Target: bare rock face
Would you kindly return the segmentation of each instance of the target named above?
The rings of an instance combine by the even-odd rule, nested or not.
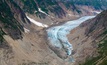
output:
[[[2,28],[5,33],[10,35],[13,39],[21,39],[22,37],[22,32],[24,32],[23,26],[25,25],[23,24],[29,23],[30,23],[30,22],[25,15],[25,14],[21,9],[14,1],[10,1],[10,0],[9,1],[1,0],[0,5],[1,3],[0,10],[0,25],[1,23],[0,28]]]
[[[76,61],[74,65],[82,64],[87,60],[85,59],[89,59],[93,57],[97,57],[99,55],[98,52],[98,45],[99,41],[100,41],[107,36],[105,32],[106,32],[107,28],[107,22],[106,18],[107,14],[107,11],[104,11],[98,15],[94,18],[83,23],[78,27],[71,31],[71,32],[68,36],[69,39],[72,44],[74,49],[74,53],[73,57],[74,57]]]
[[[46,24],[51,25],[55,24],[56,25],[58,23],[64,22],[69,20],[73,20],[85,15],[95,15],[98,13],[95,13],[101,11],[96,9],[92,6],[82,5],[79,5],[75,3],[72,1],[67,1],[57,0],[59,1],[55,0],[54,1],[52,0],[48,0],[50,1],[45,0],[41,1],[35,0],[37,1],[33,0],[32,1],[28,0],[20,0],[16,1],[14,0],[14,1],[26,14],[30,16],[34,19],[36,19],[36,20]]]
[[[107,26],[107,19],[106,18],[107,14],[106,13],[107,11],[103,11],[102,13],[97,16],[97,17],[92,20],[93,21],[95,22],[88,22],[90,23],[87,28],[86,31],[86,33],[85,34],[89,36],[93,36],[93,38],[97,38],[98,36],[99,35],[105,31],[106,31],[107,27],[106,24]],[[95,31],[95,32],[94,33],[94,31]]]
[[[51,48],[55,50],[55,52],[52,51],[47,44],[48,43],[47,40],[46,31],[45,33],[46,28],[43,28],[36,26],[30,22],[26,15],[30,16],[34,19],[41,22],[41,23],[45,23],[50,25],[57,24],[60,22],[64,22],[73,19],[75,19],[81,16],[88,15],[93,15],[93,13],[88,12],[91,10],[94,10],[94,8],[88,7],[79,8],[82,7],[79,5],[75,5],[65,1],[47,0],[40,1],[38,0],[1,0],[0,3],[0,65],[69,65],[73,64],[70,59],[66,59],[65,61],[65,58],[67,58],[67,55],[64,51],[63,53],[63,49],[53,48]],[[96,44],[93,44],[92,41],[94,41],[99,36],[95,36],[95,39],[93,40],[94,35],[92,34],[100,34],[96,31],[98,30],[102,27],[104,27],[104,30],[107,28],[106,25],[107,24],[104,20],[103,22],[104,24],[101,23],[99,23],[96,18],[100,19],[98,20],[102,22],[103,18],[104,17],[100,15],[94,19],[89,21],[90,23],[89,26],[80,26],[80,28],[76,28],[76,30],[70,34],[69,38],[70,42],[74,45],[74,50],[73,55],[77,62],[77,64],[82,61],[89,56],[93,56],[96,50]],[[101,26],[97,29],[94,25],[95,23],[98,28],[98,26]],[[93,23],[91,22],[91,21],[95,20],[97,22]],[[87,12],[87,8],[90,8],[90,10],[88,11]],[[27,32],[27,33],[24,32],[26,28]],[[58,55],[54,54],[56,53],[60,54]],[[83,12],[84,13],[79,13],[81,12],[79,11]],[[92,32],[89,31],[92,30]],[[80,11],[79,10],[77,9],[80,9]],[[104,15],[106,12],[105,10],[105,12]],[[106,16],[105,14],[104,16]],[[102,30],[103,28],[101,29]],[[94,32],[95,31],[97,32]],[[60,50],[62,51],[59,51]],[[59,56],[61,57],[58,57]],[[64,59],[61,59],[62,58]]]

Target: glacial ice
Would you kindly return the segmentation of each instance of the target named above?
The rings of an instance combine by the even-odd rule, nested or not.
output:
[[[72,45],[68,40],[66,36],[66,35],[70,33],[71,30],[78,26],[83,22],[87,20],[95,17],[96,16],[85,16],[83,17],[82,17],[76,20],[70,21],[69,21],[66,23],[62,25],[49,28],[48,30],[47,28],[48,40],[49,40],[51,45],[55,47],[61,48],[65,47],[64,48],[68,56],[72,54],[73,46]]]

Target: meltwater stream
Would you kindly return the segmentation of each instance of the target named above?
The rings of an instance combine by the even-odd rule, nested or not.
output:
[[[66,36],[66,35],[70,33],[71,30],[78,26],[83,22],[87,20],[95,17],[96,16],[86,16],[82,17],[76,20],[70,21],[69,21],[66,23],[62,25],[49,28],[48,30],[47,28],[48,40],[49,40],[51,45],[53,46],[61,49],[62,48],[64,48],[68,56],[72,54],[73,47],[72,46],[72,45],[68,40]]]

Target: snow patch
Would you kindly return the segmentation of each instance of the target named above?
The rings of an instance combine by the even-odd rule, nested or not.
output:
[[[43,11],[42,12],[41,8],[38,8],[39,12],[40,12],[52,18],[54,18],[54,17],[49,15]]]
[[[47,15],[49,15],[40,9],[42,8],[38,8],[39,12],[43,13]]]
[[[38,26],[43,27],[48,27],[48,25],[41,23],[37,21],[36,21],[28,16],[26,17],[33,23]]]
[[[101,11],[91,11],[92,13],[96,13],[97,14],[101,13]]]
[[[25,28],[24,27],[24,32],[27,33],[31,32],[29,31],[31,30],[29,30]]]
[[[68,16],[72,16],[79,17],[79,15],[68,14]]]

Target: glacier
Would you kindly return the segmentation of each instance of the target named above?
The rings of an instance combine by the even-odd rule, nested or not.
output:
[[[70,56],[72,54],[73,46],[72,45],[67,38],[67,36],[66,35],[70,33],[70,31],[78,26],[83,22],[89,19],[91,19],[95,17],[96,16],[84,16],[76,20],[66,22],[65,24],[57,26],[51,27],[45,31],[47,31],[47,32],[49,43],[53,46],[59,48],[59,49],[64,48],[68,56]]]

